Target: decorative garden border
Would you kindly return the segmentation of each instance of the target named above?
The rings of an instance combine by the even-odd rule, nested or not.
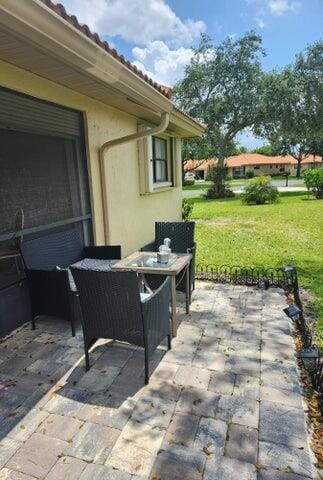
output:
[[[286,284],[286,276],[284,273],[282,268],[247,267],[242,267],[237,265],[231,266],[230,265],[196,264],[196,277],[197,279],[214,281],[220,283],[231,283],[240,285],[257,286],[264,288],[275,287],[279,287],[284,288]]]

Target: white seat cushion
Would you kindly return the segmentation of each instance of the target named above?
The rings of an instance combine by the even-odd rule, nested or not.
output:
[[[144,301],[148,299],[151,295],[152,294],[146,293],[140,293],[140,297],[141,301]]]

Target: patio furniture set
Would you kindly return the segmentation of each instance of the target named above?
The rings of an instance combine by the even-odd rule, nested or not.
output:
[[[83,246],[80,233],[77,229],[71,229],[24,241],[20,246],[30,293],[32,313],[32,329],[38,316],[45,315],[64,318],[70,321],[73,337],[75,333],[75,319],[80,318],[83,331],[86,369],[90,369],[89,349],[101,337],[130,343],[145,348],[145,383],[149,382],[149,360],[159,344],[167,337],[169,350],[171,346],[171,338],[176,335],[176,290],[186,293],[186,312],[189,313],[192,291],[194,287],[195,258],[196,246],[194,242],[194,222],[155,222],[155,241],[129,256],[121,260],[121,246]],[[169,238],[171,242],[171,251],[167,263],[161,263],[157,250],[165,238]]]

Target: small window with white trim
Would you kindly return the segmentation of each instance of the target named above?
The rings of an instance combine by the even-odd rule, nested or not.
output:
[[[181,185],[181,143],[179,138],[162,133],[155,136],[148,136],[139,140],[138,145],[139,176],[140,186],[140,194],[157,193]],[[143,130],[150,128],[144,125],[140,125],[138,129]]]

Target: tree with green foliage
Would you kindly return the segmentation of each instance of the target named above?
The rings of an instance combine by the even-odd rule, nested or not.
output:
[[[193,117],[202,120],[208,127],[201,141],[189,140],[184,143],[184,154],[191,150],[195,157],[204,158],[217,157],[219,166],[223,167],[225,158],[230,155],[231,149],[237,134],[248,128],[252,130],[262,119],[259,100],[262,94],[262,72],[260,59],[264,54],[261,37],[254,32],[249,32],[237,40],[228,36],[220,45],[214,45],[208,35],[202,35],[199,47],[195,49],[192,59],[186,68],[184,78],[175,85],[173,93],[176,103]],[[223,187],[222,183],[214,188],[214,194],[221,193]],[[217,177],[221,182],[221,175]]]
[[[248,149],[246,147],[239,145],[237,145],[230,154],[230,156],[234,156],[243,154],[248,153]]]
[[[297,160],[297,171],[296,176],[300,177],[302,161],[310,154],[322,156],[323,144],[323,61],[323,41],[319,41],[308,47],[304,52],[297,55],[294,63],[284,68],[281,72],[275,71],[269,72],[263,76],[263,88],[266,93],[262,98],[265,122],[256,126],[256,133],[267,138],[271,142],[274,154],[291,155]]]
[[[268,156],[274,156],[275,154],[272,145],[268,144],[265,144],[255,149],[253,149],[251,153],[256,153]]]

